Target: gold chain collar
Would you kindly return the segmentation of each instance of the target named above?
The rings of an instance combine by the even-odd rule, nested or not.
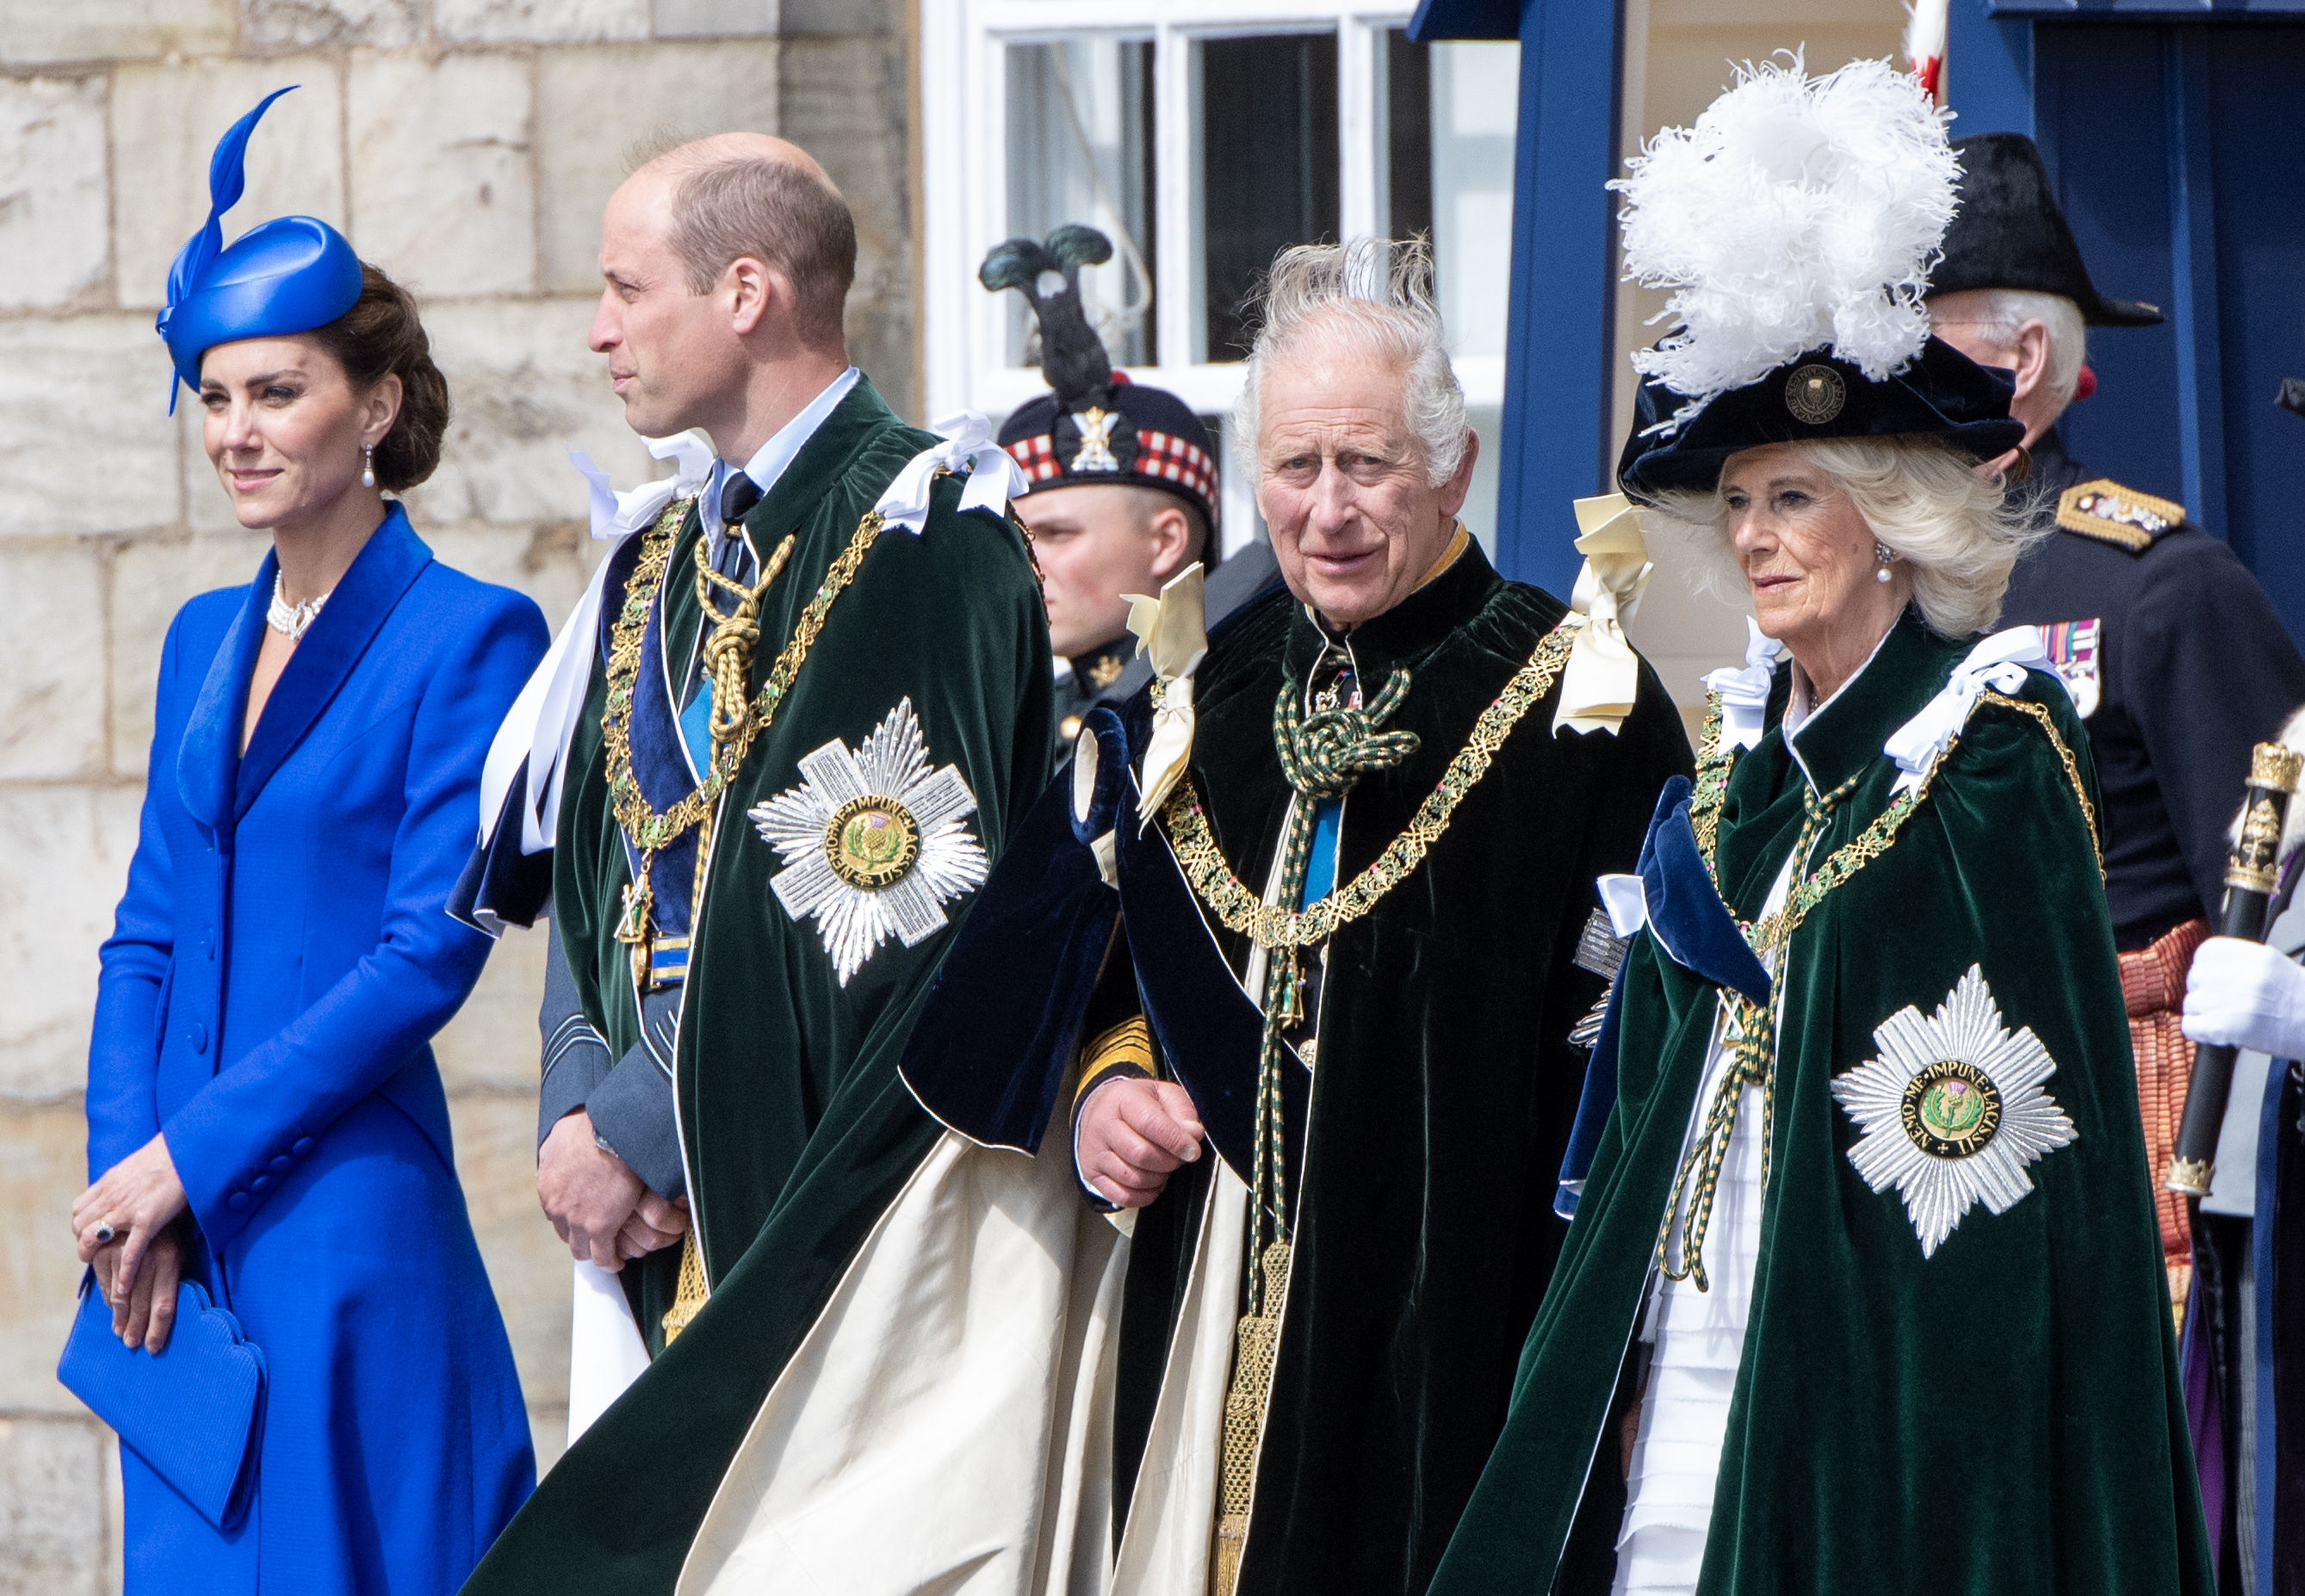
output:
[[[1784,945],[1799,924],[1833,890],[1888,849],[1960,743],[1957,734],[1932,762],[1915,786],[1900,793],[1860,834],[1833,853],[1818,870],[1800,876],[1782,909],[1756,923],[1739,922],[1756,953],[1765,954]],[[1719,816],[1737,750],[1720,748],[1721,708],[1718,692],[1710,694],[1703,734],[1705,751],[1691,797],[1690,820],[1705,869],[1717,879],[1714,859]],[[2039,705],[1987,690],[1978,700],[2023,713],[2041,728],[2057,755],[2087,825],[2102,877],[2103,862],[2096,815],[2071,751],[2056,730],[2048,711]],[[1815,823],[1804,830],[1804,842],[1814,837],[1824,817],[1856,786],[1857,776],[1829,794],[1804,799]]]
[[[1551,689],[1564,664],[1577,631],[1563,624],[1546,634],[1495,700],[1482,712],[1471,734],[1404,831],[1353,880],[1303,911],[1264,903],[1235,876],[1217,846],[1189,771],[1182,777],[1161,814],[1174,852],[1195,891],[1228,930],[1247,936],[1266,951],[1315,946],[1372,909],[1389,891],[1413,872],[1449,826],[1455,808],[1480,780],[1515,726]]]
[[[1691,1279],[1700,1292],[1709,1284],[1701,1256],[1720,1177],[1748,1086],[1760,1090],[1762,1189],[1769,1187],[1773,1146],[1777,1025],[1785,964],[1781,960],[1772,973],[1766,1003],[1757,1005],[1731,989],[1722,989],[1731,1054],[1699,1133],[1679,1165],[1653,1253],[1654,1265],[1665,1279]],[[1806,916],[1867,863],[1887,852],[1961,740],[1958,735],[1935,757],[1915,786],[1901,792],[1852,840],[1834,852],[1817,870],[1801,874],[1801,866],[1836,808],[1856,789],[1870,765],[1827,794],[1803,793],[1804,820],[1793,846],[1795,881],[1782,909],[1756,922],[1737,922],[1757,955],[1783,948]],[[1710,694],[1703,732],[1703,756],[1690,800],[1690,820],[1705,869],[1719,886],[1714,859],[1719,816],[1737,750],[1721,747],[1721,700],[1717,692]],[[2095,815],[2071,753],[2043,706],[1988,691],[1979,700],[2023,713],[2040,727],[2059,756],[2103,865]],[[1680,1228],[1680,1245],[1672,1246],[1677,1222]]]
[[[602,727],[613,814],[641,857],[617,929],[617,938],[634,945],[636,972],[643,968],[651,930],[650,864],[653,854],[704,822],[743,764],[756,737],[771,724],[824,624],[832,604],[851,581],[881,529],[882,516],[869,510],[806,605],[758,693],[731,725],[722,680],[743,683],[750,649],[738,652],[704,646],[716,683],[711,748],[702,778],[694,789],[661,812],[648,802],[633,768],[630,724],[645,631],[692,497],[670,504],[646,536],[610,640]],[[725,623],[740,630],[751,623],[744,607]],[[780,569],[787,551],[780,546],[769,581]],[[755,607],[768,582],[749,595]]]

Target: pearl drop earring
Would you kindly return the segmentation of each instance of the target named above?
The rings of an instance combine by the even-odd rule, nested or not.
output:
[[[1874,553],[1878,566],[1875,576],[1876,582],[1886,585],[1892,579],[1890,565],[1896,556],[1887,546],[1876,539]]]
[[[373,488],[377,484],[373,470],[373,446],[363,446],[363,467],[361,480],[362,488]],[[1883,580],[1887,580],[1884,572]]]

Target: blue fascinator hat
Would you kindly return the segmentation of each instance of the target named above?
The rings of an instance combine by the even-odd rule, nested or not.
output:
[[[222,248],[222,216],[244,192],[244,152],[251,133],[271,103],[297,84],[269,94],[225,133],[212,155],[209,177],[211,208],[207,223],[181,250],[169,272],[166,304],[156,321],[182,383],[198,392],[200,358],[209,348],[232,340],[309,332],[343,317],[357,301],[362,284],[361,267],[349,242],[327,223],[305,215],[276,218],[249,230],[228,249]],[[174,412],[176,394],[172,383],[170,410]]]

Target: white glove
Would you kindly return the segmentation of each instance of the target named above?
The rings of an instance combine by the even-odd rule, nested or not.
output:
[[[2191,964],[2182,1010],[2182,1033],[2197,1043],[2251,1048],[2279,1057],[2305,1057],[2305,968],[2269,947],[2230,938],[2216,936],[2202,943]]]

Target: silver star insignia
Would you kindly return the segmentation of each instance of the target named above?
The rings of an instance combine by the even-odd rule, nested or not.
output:
[[[778,901],[795,922],[812,917],[843,987],[893,933],[907,947],[916,946],[949,922],[941,905],[981,887],[990,872],[987,856],[965,823],[976,802],[954,764],[931,769],[917,716],[906,697],[853,752],[836,738],[798,760],[804,782],[753,807],[748,817],[787,865],[770,883]]]
[[[2058,1066],[2029,1028],[2008,1031],[1978,965],[1972,965],[1931,1018],[1910,1006],[1888,1017],[1873,1033],[1881,1055],[1833,1079],[1832,1093],[1866,1133],[1848,1152],[1850,1162],[1875,1193],[1896,1186],[1927,1259],[1980,1201],[1995,1215],[2005,1212],[2034,1189],[2025,1166],[2077,1140],[2075,1127],[2042,1085]]]

